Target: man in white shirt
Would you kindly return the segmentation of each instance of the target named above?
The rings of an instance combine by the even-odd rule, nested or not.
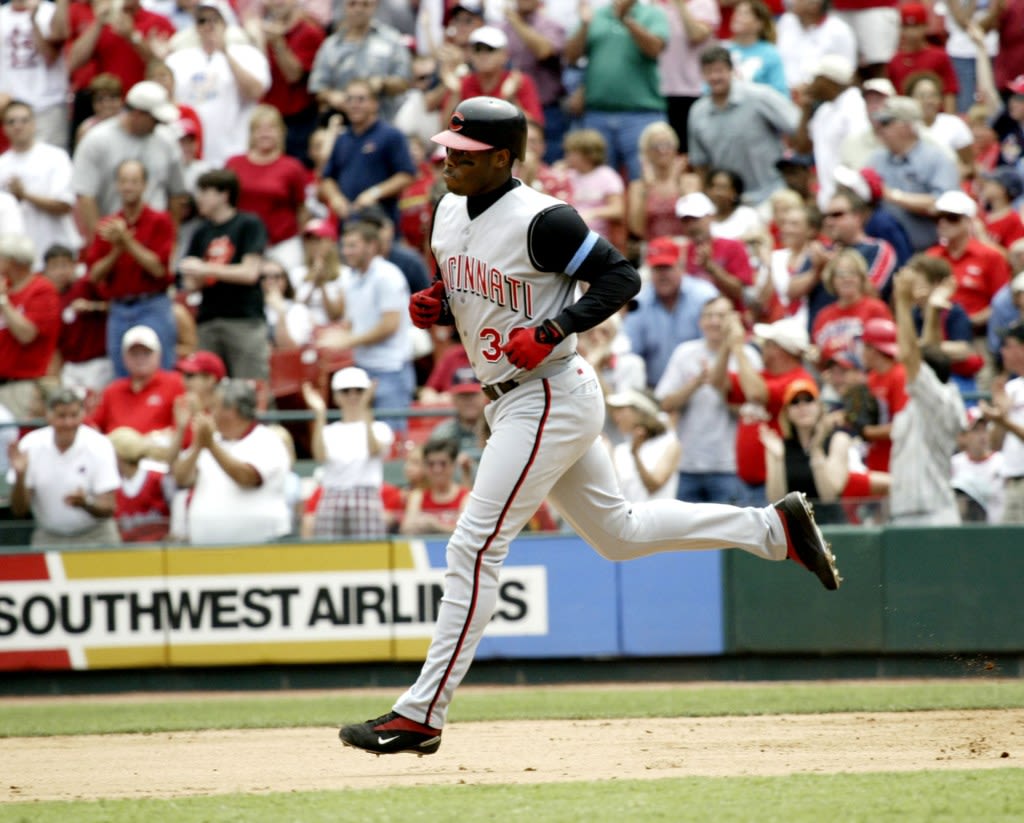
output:
[[[19,442],[9,445],[8,458],[14,477],[11,493],[11,508],[15,517],[25,517],[30,510],[36,522],[31,541],[33,546],[93,545],[106,546],[120,544],[120,538],[112,517],[115,507],[115,492],[121,484],[114,447],[102,434],[84,425],[82,401],[74,391],[64,388],[48,399],[47,426],[28,433]]]
[[[203,125],[203,157],[214,167],[221,167],[229,157],[247,152],[250,114],[271,83],[269,63],[262,52],[251,44],[228,42],[226,35],[228,10],[217,0],[202,0],[195,9],[199,45],[175,51],[167,57],[166,64],[174,75],[177,101],[195,108]]]
[[[856,37],[850,26],[834,15],[829,13],[827,0],[792,0],[789,10],[778,18],[776,45],[781,55],[787,83],[791,91],[799,90],[813,79],[812,73],[824,55],[838,55],[844,57],[854,66],[858,65],[858,46]]]
[[[320,337],[322,345],[341,350],[352,350],[355,364],[366,371],[375,382],[374,409],[404,409],[411,403],[415,387],[409,317],[406,309],[409,297],[408,284],[400,269],[380,256],[379,228],[372,224],[360,221],[346,223],[342,244],[343,261],[351,269],[343,273],[343,287],[346,304],[345,317],[351,324],[350,330]],[[405,431],[405,418],[392,418],[388,421],[396,430]]]
[[[187,514],[189,540],[194,544],[212,544],[272,541],[287,534],[290,528],[290,517],[285,491],[286,476],[290,469],[290,458],[281,438],[270,429],[256,421],[256,394],[251,382],[237,379],[222,381],[217,388],[212,412],[196,413],[192,420],[194,439],[191,447],[177,458],[173,467],[174,478],[180,487],[194,489]]]
[[[998,381],[993,384],[993,404],[982,401],[978,404],[985,418],[996,424],[996,432],[1003,455],[1003,472],[1005,479],[1003,523],[1024,523],[1024,321],[1017,321],[1008,328],[1003,336],[1000,352],[1005,370],[1014,376],[1000,390]]]
[[[54,244],[76,251],[83,245],[71,215],[75,199],[72,183],[72,166],[70,157],[64,149],[36,139],[37,124],[32,106],[16,99],[8,104],[2,111],[3,129],[11,147],[0,155],[0,188],[9,192],[18,200],[26,233],[33,240],[37,252],[36,269],[42,269],[42,254]]]
[[[4,45],[0,51],[0,110],[15,97],[30,101],[38,114],[40,140],[66,149],[68,137],[68,73],[61,47],[68,34],[68,1],[64,0],[55,3],[50,0],[13,0],[0,8],[0,41]]]
[[[811,83],[807,86],[801,121],[793,140],[793,148],[800,152],[813,152],[819,185],[817,204],[820,209],[824,210],[835,190],[834,169],[839,163],[839,147],[845,136],[862,132],[870,126],[863,96],[854,83],[856,66],[840,55],[825,55],[813,71]]]

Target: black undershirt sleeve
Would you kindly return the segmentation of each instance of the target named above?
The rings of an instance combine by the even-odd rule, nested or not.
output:
[[[528,234],[528,245],[531,262],[537,270],[547,272],[563,272],[588,284],[588,289],[578,302],[568,307],[552,320],[567,334],[585,331],[599,324],[616,312],[638,293],[641,283],[638,272],[607,240],[592,233],[575,210],[564,203],[542,211],[533,219]]]

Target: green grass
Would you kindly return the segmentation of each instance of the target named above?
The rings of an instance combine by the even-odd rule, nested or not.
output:
[[[1018,823],[1024,815],[1024,769],[989,771],[960,771],[742,778],[690,778],[650,781],[616,781],[507,786],[468,786],[255,795],[230,795],[162,800],[111,800],[81,803],[54,802],[0,806],[0,822],[51,823],[107,823],[114,821],[168,823],[231,823],[238,821],[309,823],[348,821],[417,821],[475,823],[479,821],[546,823],[626,823],[631,821],[684,823],[688,821],[783,823],[879,823],[929,823],[973,821]]]
[[[850,711],[899,711],[949,709],[1024,708],[1024,680],[972,680],[968,681],[858,682],[841,681],[758,685],[721,685],[656,689],[589,689],[528,687],[495,689],[463,689],[454,701],[450,717],[451,722],[489,720],[748,715]],[[395,694],[340,690],[335,696],[288,691],[278,696],[234,694],[212,697],[150,701],[0,702],[0,737],[145,732],[223,728],[260,728],[334,725],[379,715],[388,709]]]

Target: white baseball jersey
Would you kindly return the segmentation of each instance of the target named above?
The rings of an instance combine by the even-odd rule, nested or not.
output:
[[[505,358],[500,348],[516,327],[537,326],[546,319],[554,317],[574,301],[574,281],[568,274],[537,271],[529,253],[529,233],[534,220],[544,209],[565,204],[526,186],[516,186],[475,219],[470,220],[465,197],[448,194],[442,198],[435,213],[432,248],[444,281],[450,309],[474,370],[483,384],[497,384],[511,379],[522,380],[525,375]],[[576,335],[570,333],[546,359],[545,364],[568,358],[576,349]],[[580,264],[594,244],[585,242],[576,262]]]

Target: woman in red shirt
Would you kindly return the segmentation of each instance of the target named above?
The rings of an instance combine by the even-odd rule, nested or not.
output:
[[[256,214],[265,224],[268,236],[267,256],[273,257],[289,270],[303,263],[303,255],[300,228],[305,222],[305,195],[309,174],[300,162],[284,153],[286,129],[280,113],[271,106],[262,103],[254,109],[250,121],[249,151],[244,155],[237,155],[229,159],[225,165],[237,174],[240,186],[238,209]]]

